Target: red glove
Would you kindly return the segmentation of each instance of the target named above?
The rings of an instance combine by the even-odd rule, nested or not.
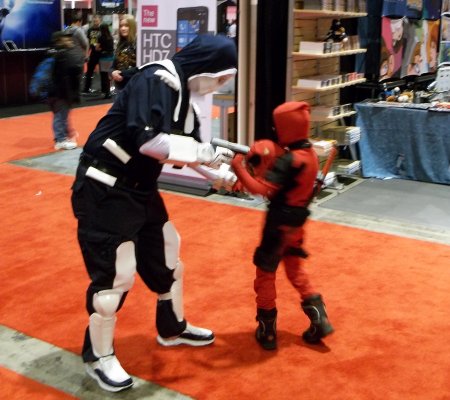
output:
[[[233,159],[231,164],[234,171],[236,175],[241,183],[250,193],[257,194],[270,198],[276,191],[277,187],[271,184],[263,179],[259,177],[253,177],[249,172],[247,168],[247,164],[242,154],[237,154]]]
[[[267,170],[271,169],[273,166],[277,157],[281,156],[285,151],[278,145],[274,142],[270,140],[258,140],[251,146],[249,151],[246,156],[246,159],[248,166],[247,168],[250,170],[255,177],[264,178],[266,174]]]

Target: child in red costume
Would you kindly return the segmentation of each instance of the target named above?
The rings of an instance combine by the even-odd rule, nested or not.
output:
[[[260,244],[255,251],[253,261],[257,268],[254,284],[256,295],[258,326],[256,330],[256,339],[265,350],[276,349],[276,320],[277,314],[275,281],[278,264],[283,261],[288,279],[299,293],[301,300],[301,307],[312,323],[302,336],[307,343],[319,343],[322,338],[332,333],[334,329],[329,322],[321,295],[314,290],[302,265],[302,259],[308,256],[301,247],[303,240],[303,226],[310,213],[308,207],[314,195],[314,188],[318,174],[319,164],[317,156],[308,140],[310,123],[310,106],[304,102],[287,102],[274,109],[273,117],[279,144],[267,140],[256,141],[251,147],[247,155],[237,154],[233,160],[232,166],[240,182],[249,192],[267,197],[270,201]]]

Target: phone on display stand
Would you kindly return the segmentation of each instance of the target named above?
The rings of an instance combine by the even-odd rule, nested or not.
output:
[[[199,34],[207,33],[208,25],[208,8],[204,6],[193,7],[179,8],[177,11],[177,28],[176,51],[178,51],[188,44]]]

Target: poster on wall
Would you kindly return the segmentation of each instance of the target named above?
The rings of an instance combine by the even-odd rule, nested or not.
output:
[[[381,54],[380,61],[380,80],[384,80],[392,78],[399,78],[401,73],[401,69],[403,61],[403,55],[406,44],[405,24],[407,25],[407,18],[392,19],[387,17],[383,17],[382,20]]]
[[[441,0],[424,0],[423,3],[423,13],[422,15],[423,19],[432,20],[440,19],[441,11]]]
[[[421,19],[422,17],[423,5],[423,0],[407,0],[406,3],[406,12],[405,16],[411,19]]]
[[[439,36],[440,24],[440,20],[425,20],[423,23],[423,52],[422,50],[423,58],[423,63],[424,65],[422,69],[424,73],[434,73],[437,71],[438,63]]]
[[[137,18],[138,26],[137,51],[137,66],[170,58],[200,34],[215,34],[216,28],[217,0],[170,0],[138,0]],[[192,101],[196,103],[200,112],[199,117],[201,126],[200,133],[203,142],[209,142],[212,138],[211,128],[212,110],[212,94],[207,96],[197,97],[192,96]],[[192,185],[192,181],[200,181],[199,186],[205,186],[209,184],[205,179],[190,168],[176,169],[169,165],[164,165],[163,171],[160,180],[177,181],[176,184],[182,184],[183,179]]]
[[[450,63],[450,14],[443,14],[441,20],[441,38],[440,47],[439,60],[440,64],[446,64]]]
[[[383,0],[382,16],[397,17],[401,17],[405,16],[409,18],[416,19],[422,18],[423,4],[424,0]]]
[[[124,0],[96,0],[96,9],[97,13],[101,14],[105,14],[120,13],[124,12],[125,10]]]
[[[450,13],[450,0],[443,0],[442,3],[442,11],[440,11],[444,14],[445,13]]]
[[[428,73],[433,73],[437,71],[438,58],[439,40],[440,20],[422,20],[403,18],[397,19],[382,17],[382,33],[380,62],[379,79],[381,81],[393,78],[403,78],[407,76],[422,75]]]
[[[422,25],[423,20],[405,19],[406,23],[404,25],[404,37],[405,41],[404,52],[402,59],[402,66],[400,76],[402,78],[409,76],[420,75],[424,73],[424,66],[423,61],[424,59],[422,51],[423,51],[424,35]]]
[[[60,0],[0,0],[0,49],[4,50],[25,49],[37,49],[50,47],[52,33],[62,29],[62,9]]]
[[[408,0],[383,0],[382,16],[397,17],[402,17],[406,15],[406,1]]]

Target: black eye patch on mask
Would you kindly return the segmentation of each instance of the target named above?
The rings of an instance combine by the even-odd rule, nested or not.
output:
[[[257,154],[253,154],[247,161],[252,167],[257,167],[261,162],[261,156]]]

